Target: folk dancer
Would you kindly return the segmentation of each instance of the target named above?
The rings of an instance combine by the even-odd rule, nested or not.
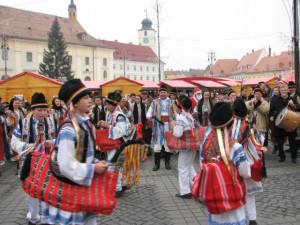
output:
[[[144,131],[144,148],[143,152],[147,154],[144,158],[145,158],[152,155],[151,143],[152,135],[152,123],[148,123],[148,121],[147,120],[143,127]],[[145,112],[147,112],[151,104],[150,100],[148,97],[148,92],[145,90],[141,90],[142,103],[146,104],[145,105]]]
[[[262,154],[268,149],[260,145],[256,141],[254,136],[252,136],[250,129],[251,129],[250,125],[247,120],[247,109],[244,99],[240,98],[235,101],[233,105],[234,117],[234,123],[233,128],[231,134],[231,138],[243,145],[248,160],[251,166],[255,167],[254,163],[258,163],[262,166],[257,170],[251,170],[251,178],[245,178],[246,187],[247,193],[246,210],[248,217],[249,221],[249,225],[257,225],[256,218],[256,203],[255,196],[259,193],[263,192],[262,177],[263,179],[263,163]],[[258,154],[257,151],[262,151]]]
[[[211,122],[211,125],[206,132],[200,153],[201,159],[201,167],[204,169],[202,174],[206,177],[201,187],[206,190],[203,194],[202,198],[204,199],[206,207],[208,211],[208,225],[225,225],[229,224],[246,225],[245,207],[244,209],[246,193],[244,181],[240,177],[249,178],[251,174],[250,170],[250,166],[246,158],[244,149],[242,145],[236,142],[232,142],[229,136],[233,121],[233,113],[230,104],[225,102],[218,102],[213,108],[209,118]],[[232,185],[232,179],[234,179],[236,184]],[[220,193],[214,193],[217,189]],[[218,179],[220,175],[222,179]],[[225,189],[219,188],[224,187]],[[211,186],[213,184],[213,189]]]
[[[107,162],[95,162],[94,154],[95,150],[94,138],[87,113],[91,105],[90,92],[82,83],[80,79],[74,79],[66,82],[61,88],[58,97],[69,105],[70,113],[66,119],[74,118],[80,127],[78,132],[73,125],[63,126],[59,131],[55,145],[57,150],[57,165],[58,163],[60,174],[78,185],[89,186],[91,185],[93,177],[97,175],[105,172],[108,166]],[[42,224],[46,224],[75,225],[79,224],[90,225],[96,225],[96,216],[97,215],[85,212],[74,212],[62,210],[49,205],[42,201]],[[77,151],[77,148],[84,148],[84,151]],[[87,140],[87,141],[80,142],[77,138]],[[83,146],[76,146],[76,143],[82,143]]]
[[[210,98],[210,94],[208,90],[206,90],[203,92],[203,96],[201,99],[198,103],[196,108],[197,110],[197,114],[199,122],[201,126],[208,126],[209,124],[209,118],[208,118],[213,106],[213,103],[211,99]]]
[[[192,198],[191,191],[192,180],[196,173],[194,168],[193,163],[195,159],[196,152],[189,149],[179,149],[178,162],[178,173],[179,189],[179,193],[175,195],[177,197],[190,199]],[[184,132],[195,128],[194,119],[191,114],[192,103],[190,99],[186,95],[181,95],[175,100],[177,116],[176,121],[171,121],[171,127],[173,130],[173,135],[178,138],[181,138]]]
[[[125,141],[132,138],[135,132],[128,119],[125,115],[121,109],[119,104],[122,98],[119,92],[113,91],[115,92],[110,92],[105,100],[105,104],[107,109],[106,121],[100,120],[98,124],[100,128],[109,129],[109,136],[106,138],[115,140],[117,139],[121,139]],[[122,193],[128,187],[124,186],[122,188],[122,172],[120,169],[118,180],[116,187],[116,197],[121,197]],[[109,162],[114,155],[117,149],[114,149],[107,152],[107,159]]]
[[[156,171],[160,169],[160,158],[162,147],[164,147],[165,151],[165,167],[167,170],[171,170],[170,161],[171,154],[165,142],[164,131],[170,131],[170,124],[169,122],[175,119],[175,112],[172,110],[173,106],[170,99],[168,97],[168,90],[164,87],[159,88],[159,98],[154,100],[151,105],[147,112],[146,117],[148,120],[152,120],[153,128],[152,126],[153,132],[154,158],[155,162],[154,168],[151,170]]]
[[[52,98],[52,113],[51,111],[50,116],[53,115],[53,119],[55,126],[56,132],[57,132],[60,125],[63,121],[65,116],[66,111],[62,105],[62,103],[60,99],[56,96]]]
[[[11,141],[13,131],[15,130],[18,125],[21,127],[22,127],[22,120],[24,119],[25,115],[25,113],[23,109],[22,108],[22,102],[20,98],[16,96],[12,98],[9,104],[8,109],[6,113],[8,117],[7,123],[8,127],[8,136]],[[12,161],[16,161],[17,169],[17,174],[19,170],[19,161],[17,152],[11,145],[10,147],[10,151],[12,154]]]
[[[18,125],[14,131],[12,135],[11,144],[12,148],[16,151],[20,157],[21,163],[24,156],[22,152],[28,149],[37,147],[40,143],[44,142],[47,147],[51,146],[52,142],[55,137],[53,136],[55,132],[54,127],[49,126],[47,119],[47,109],[48,107],[47,102],[43,93],[34,93],[31,100],[31,108],[32,114],[30,114],[22,120],[22,126]],[[40,220],[39,209],[39,201],[33,198],[26,194],[26,197],[28,208],[27,218],[29,219],[29,225],[37,224]]]

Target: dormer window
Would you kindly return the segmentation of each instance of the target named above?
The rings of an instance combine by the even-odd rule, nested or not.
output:
[[[87,33],[83,32],[79,33],[78,32],[78,36],[82,41],[86,41],[88,37],[87,38]]]

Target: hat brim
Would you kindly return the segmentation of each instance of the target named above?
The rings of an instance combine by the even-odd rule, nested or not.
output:
[[[34,104],[30,106],[31,109],[40,108],[48,108],[48,104],[46,103],[37,103],[39,104]]]
[[[106,98],[105,101],[106,104],[109,104],[115,106],[118,104],[117,102],[112,100],[108,98]]]
[[[81,89],[74,93],[69,100],[68,103],[72,102],[74,104],[78,102],[81,98],[87,95],[90,95],[91,93],[91,91],[87,88],[85,87]]]

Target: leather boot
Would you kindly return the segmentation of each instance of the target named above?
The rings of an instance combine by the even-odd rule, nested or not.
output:
[[[165,154],[165,169],[170,170],[171,169],[170,162],[171,153],[167,152]]]
[[[157,153],[156,151],[154,154],[154,159],[155,165],[152,170],[153,171],[158,171],[160,168],[160,152]]]

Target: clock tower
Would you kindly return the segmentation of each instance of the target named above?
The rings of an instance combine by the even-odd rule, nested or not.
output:
[[[142,20],[141,25],[142,23],[142,28],[138,30],[138,38],[139,38],[138,42],[142,45],[151,47],[153,51],[157,54],[157,45],[156,30],[152,28],[152,21],[147,17],[147,13],[146,15],[146,18]]]

